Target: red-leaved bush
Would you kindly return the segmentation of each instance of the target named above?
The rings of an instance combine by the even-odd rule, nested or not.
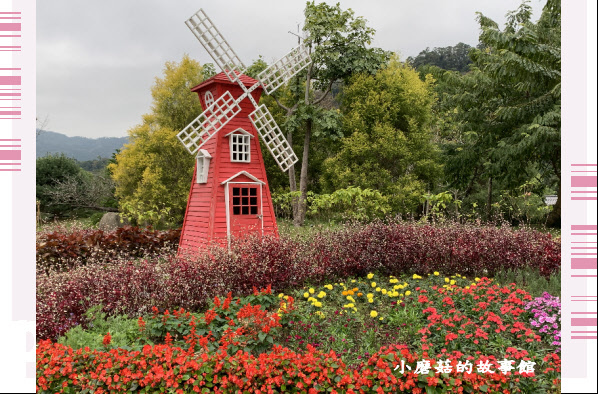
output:
[[[36,246],[36,263],[38,271],[49,272],[49,271],[71,269],[79,265],[108,263],[121,259],[151,256],[171,252],[178,244],[181,230],[170,230],[160,231],[126,226],[111,232],[105,232],[101,230],[80,230],[67,233],[60,231],[41,234],[38,238]]]
[[[249,238],[234,241],[229,252],[226,248],[213,247],[192,257],[177,257],[173,255],[158,259],[126,262],[112,265],[92,264],[75,268],[68,272],[53,272],[48,275],[37,272],[37,334],[40,339],[55,338],[76,324],[84,324],[82,315],[90,306],[102,304],[109,314],[124,313],[133,316],[149,313],[152,306],[167,309],[182,307],[192,311],[205,307],[214,296],[231,292],[234,296],[251,294],[253,287],[259,288],[271,284],[276,291],[302,286],[306,282],[316,283],[331,279],[361,276],[374,271],[390,275],[416,272],[422,274],[438,271],[449,274],[458,273],[469,276],[492,276],[498,269],[514,269],[532,266],[547,276],[560,268],[560,244],[552,240],[550,235],[535,231],[463,225],[434,226],[400,222],[384,223],[379,222],[360,226],[348,226],[341,230],[323,232],[298,240],[287,238]]]

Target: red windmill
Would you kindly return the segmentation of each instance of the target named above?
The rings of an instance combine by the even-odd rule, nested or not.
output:
[[[207,80],[191,90],[198,94],[204,112],[176,136],[191,154],[196,154],[196,166],[189,196],[179,247],[179,253],[194,253],[212,241],[228,245],[231,237],[251,233],[278,235],[277,228],[262,155],[257,135],[259,135],[281,169],[285,173],[298,159],[269,112],[265,106],[257,104],[263,90],[269,95],[310,63],[308,51],[302,44],[259,74],[258,81],[243,74],[245,67],[202,9],[185,22],[223,72]]]

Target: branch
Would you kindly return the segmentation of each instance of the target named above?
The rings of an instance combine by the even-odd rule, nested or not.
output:
[[[272,96],[279,107],[280,107],[286,111],[287,111],[287,116],[288,116],[292,109],[286,106],[281,103],[280,102],[275,96]],[[294,106],[293,109],[295,108]]]
[[[314,105],[319,104],[328,94],[331,90],[332,84],[333,86],[334,81],[330,81],[329,86],[328,84],[327,88],[321,97],[313,102]]]

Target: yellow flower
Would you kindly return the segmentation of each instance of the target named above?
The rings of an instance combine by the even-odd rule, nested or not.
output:
[[[374,289],[377,285],[376,282],[371,282],[371,285]]]
[[[317,307],[322,307],[322,303],[318,301],[316,301],[313,305]]]
[[[370,273],[367,275],[367,279],[372,279],[374,275],[375,274]]]
[[[452,285],[454,285],[456,283],[455,280],[451,280],[450,283]]]
[[[320,298],[322,298],[326,296],[326,293],[324,291],[320,291],[317,297]]]
[[[384,317],[380,317],[379,320],[382,321],[384,320]]]
[[[286,300],[288,300],[289,296],[285,295],[283,298]]]
[[[418,276],[420,275],[414,274],[413,277],[413,279],[420,279],[423,277]]]
[[[475,283],[471,283],[471,285],[469,286],[475,287],[478,285]]]
[[[404,297],[404,295],[402,292],[400,295],[399,293],[400,297]]]
[[[371,293],[368,293],[367,296],[367,298],[372,298],[375,296]]]
[[[280,293],[278,296],[278,298],[283,298],[284,297],[284,293]]]
[[[470,289],[470,286],[466,286],[465,289]]]
[[[451,282],[450,281],[450,279],[445,277],[444,281],[447,283]]]
[[[378,315],[377,311],[373,310],[370,312],[370,316],[373,318],[377,317]]]
[[[381,290],[380,286],[379,288],[378,286],[375,290],[376,292],[380,292]]]
[[[310,294],[314,294],[315,290],[313,288],[309,288],[309,292]]]
[[[389,283],[397,283],[398,281],[398,279],[390,279]]]
[[[407,296],[411,295],[411,292],[410,291],[406,291],[405,294],[405,296]]]
[[[320,311],[317,311],[314,313],[322,319],[325,318],[325,314],[324,313]]]
[[[333,290],[333,286],[330,284],[326,284],[328,285],[323,286],[329,290]]]
[[[347,296],[347,300],[354,302],[355,302],[354,298],[351,296]]]
[[[305,298],[308,298],[309,297],[309,293],[307,292],[305,292],[304,295]]]
[[[356,281],[357,280],[353,279],[352,278],[351,283],[355,283]]]
[[[434,274],[435,276],[439,276],[439,272],[435,271]]]
[[[387,292],[387,290],[385,289],[383,289],[381,290],[382,294],[386,294]]]
[[[476,277],[475,280],[476,282],[481,280],[479,279],[481,278]]]
[[[373,298],[368,298],[368,302],[371,303],[373,303]]]
[[[315,302],[318,300],[312,297],[309,297],[308,300],[310,302]]]

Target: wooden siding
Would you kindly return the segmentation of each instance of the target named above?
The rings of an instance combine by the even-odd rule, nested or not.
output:
[[[207,183],[197,184],[195,172],[192,182],[180,242],[179,253],[195,253],[212,242],[216,242],[225,246],[227,242],[227,224],[225,194],[225,187],[222,183],[240,172],[245,171],[265,183],[262,187],[262,207],[263,233],[278,236],[278,232],[262,154],[259,143],[259,136],[248,116],[255,109],[247,97],[241,103],[241,112],[203,146],[212,156],[208,173]],[[231,161],[229,144],[230,138],[225,135],[241,127],[253,136],[250,140],[250,149],[251,159],[249,163]],[[235,97],[240,96],[243,92],[241,88],[227,81],[216,79],[210,83],[204,83],[197,89],[193,88],[198,94],[201,104],[205,106],[204,97],[205,91],[210,90],[216,99],[228,90]],[[234,182],[255,182],[243,174],[229,181]],[[259,100],[262,89],[258,88],[252,94],[255,100]]]

